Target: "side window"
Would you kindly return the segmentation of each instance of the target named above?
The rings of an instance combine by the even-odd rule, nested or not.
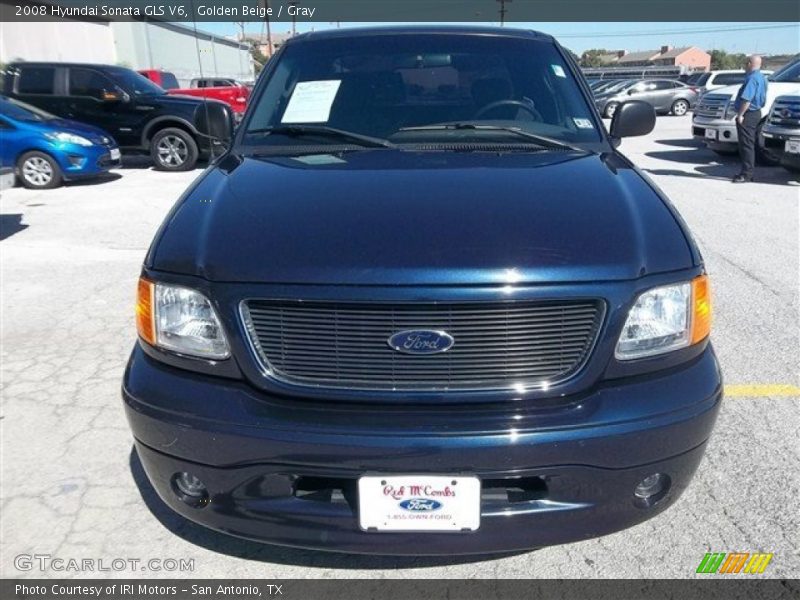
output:
[[[669,81],[657,81],[650,84],[654,87],[650,88],[657,91],[672,89],[674,87],[673,82]]]
[[[196,87],[199,88],[203,88],[207,87],[207,80],[202,79],[198,79],[196,83]]]
[[[744,79],[744,73],[730,73],[726,74],[719,74],[714,78],[713,83],[717,85],[730,85],[739,84],[743,83]]]
[[[90,97],[100,100],[105,100],[115,96],[117,87],[109,79],[102,74],[94,70],[79,68],[71,68],[69,74],[69,95],[74,96]]]
[[[162,72],[161,74],[162,78],[161,87],[166,90],[173,89],[177,89],[180,87],[177,79],[173,73],[169,72]]]
[[[17,93],[22,94],[31,94],[50,95],[54,94],[55,68],[49,67],[20,67],[17,82]]]

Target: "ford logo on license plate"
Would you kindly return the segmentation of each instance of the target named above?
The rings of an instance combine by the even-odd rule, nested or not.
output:
[[[412,499],[405,500],[399,503],[399,505],[402,509],[413,512],[430,512],[438,510],[442,508],[443,504],[433,499],[415,498],[410,498]]]
[[[454,338],[445,331],[433,330],[408,330],[395,333],[388,340],[388,345],[396,351],[403,353],[420,355],[442,353],[450,349],[454,344]]]

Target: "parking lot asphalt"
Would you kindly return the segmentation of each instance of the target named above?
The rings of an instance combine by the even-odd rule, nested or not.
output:
[[[768,552],[774,555],[763,577],[800,577],[797,499],[800,495],[800,444],[798,255],[800,187],[796,176],[776,167],[758,169],[756,183],[733,185],[728,180],[738,171],[735,158],[721,158],[690,140],[690,117],[659,117],[655,131],[646,137],[625,140],[620,148],[669,195],[693,231],[704,254],[715,294],[714,337],[728,392],[705,457],[690,488],[672,508],[642,525],[598,539],[499,557],[390,558],[319,553],[258,544],[211,532],[181,519],[162,504],[147,483],[133,451],[119,392],[124,365],[135,339],[133,297],[140,266],[149,243],[167,211],[199,171],[180,174],[156,173],[139,160],[102,181],[37,192],[16,188],[2,192],[0,258],[2,285],[2,394],[1,535],[0,574],[4,577],[188,577],[283,578],[289,577],[508,578],[524,577],[691,578],[705,552]],[[113,559],[140,559],[140,566],[95,571],[17,570],[14,557],[23,554],[101,561],[107,569]],[[146,560],[194,559],[193,571],[146,570]]]

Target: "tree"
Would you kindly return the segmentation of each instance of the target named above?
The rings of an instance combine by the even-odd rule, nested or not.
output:
[[[580,61],[580,67],[597,67],[604,66],[604,63],[601,58],[604,55],[614,54],[616,52],[605,49],[589,49],[582,54]]]
[[[261,71],[268,61],[268,57],[262,54],[257,44],[251,43],[250,48],[250,52],[254,62],[255,75],[258,76]]]
[[[730,54],[723,50],[710,50],[711,60],[711,69],[714,70],[735,69],[739,69],[743,68],[746,62],[747,58],[746,54],[740,53]]]

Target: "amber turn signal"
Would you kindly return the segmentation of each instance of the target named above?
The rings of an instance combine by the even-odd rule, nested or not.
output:
[[[149,344],[155,345],[155,326],[154,303],[154,283],[144,278],[140,278],[137,286],[136,318],[137,330],[140,337]]]
[[[707,275],[702,275],[692,280],[692,298],[693,306],[691,343],[694,344],[704,339],[710,334],[712,318],[712,303],[710,286]]]

